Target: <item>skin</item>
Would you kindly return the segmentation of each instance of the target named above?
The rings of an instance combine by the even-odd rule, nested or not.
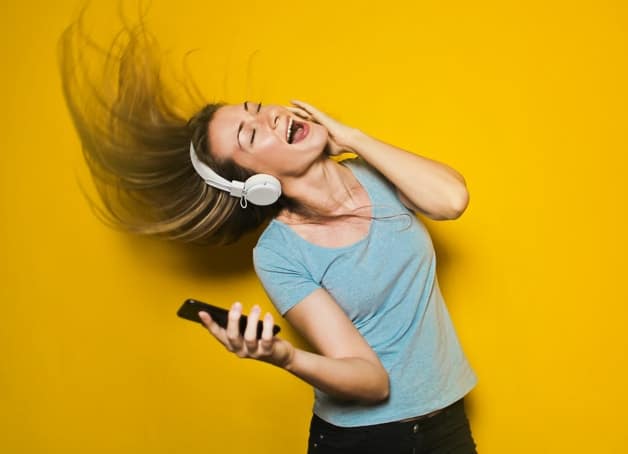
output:
[[[210,147],[217,158],[231,159],[237,164],[258,173],[266,173],[276,176],[282,183],[282,192],[321,211],[333,214],[343,213],[369,202],[365,191],[350,170],[330,159],[325,150],[328,144],[331,155],[350,150],[348,139],[358,131],[321,115],[315,117],[304,106],[284,107],[275,105],[261,106],[257,103],[247,103],[246,110],[242,104],[224,106],[216,112],[208,130]],[[205,312],[198,313],[210,333],[231,352],[242,358],[251,358],[267,362],[283,368],[316,387],[339,398],[358,400],[369,403],[380,401],[388,396],[388,376],[379,359],[329,293],[323,289],[318,289],[286,313],[284,318],[315,348],[317,353],[307,352],[296,348],[284,339],[272,336],[273,316],[267,312],[262,319],[260,307],[255,304],[248,315],[248,324],[243,337],[238,330],[238,322],[243,310],[242,304],[237,302],[231,307],[227,329],[222,328]],[[314,239],[331,236],[320,231],[334,229],[342,235],[332,237],[351,242],[368,231],[368,223],[363,222],[351,225],[334,223],[329,226],[295,227],[303,237]],[[295,144],[289,144],[286,139],[286,128],[290,117],[299,122],[306,122],[310,128],[307,138]],[[299,221],[292,213],[283,212],[276,218],[291,225]],[[255,328],[261,317],[264,327],[261,340],[255,338]],[[254,129],[255,133],[253,144],[249,143]],[[242,128],[238,136],[238,128],[242,122]],[[319,231],[318,237],[311,231]]]
[[[364,189],[350,171],[325,154],[327,143],[332,155],[347,151],[357,153],[393,184],[402,203],[411,210],[436,220],[455,219],[465,210],[469,199],[464,179],[461,174],[446,165],[375,139],[359,130],[340,123],[309,104],[293,100],[295,107],[263,106],[257,111],[258,104],[251,104],[246,111],[241,105],[226,106],[217,111],[208,131],[211,147],[217,157],[230,158],[240,165],[258,173],[268,173],[280,179],[284,193],[302,203],[329,214],[346,213],[370,202]],[[374,403],[387,399],[389,392],[389,377],[377,356],[328,292],[321,288],[310,294],[287,312],[284,317],[315,349],[317,353],[307,352],[296,348],[284,339],[272,336],[273,317],[267,312],[262,319],[264,328],[261,340],[255,339],[255,327],[261,316],[261,309],[256,305],[252,308],[244,337],[239,334],[237,325],[243,309],[239,301],[231,307],[227,329],[220,328],[205,312],[198,313],[210,333],[230,351],[241,357],[265,361],[287,370],[317,388],[337,398]],[[362,237],[369,224],[338,221],[326,225],[300,226],[294,214],[283,211],[276,218],[288,224],[304,237],[317,244],[329,237],[348,245]],[[289,145],[285,139],[285,129],[289,115],[301,121],[306,120],[312,131],[305,141]],[[240,137],[241,150],[237,143],[236,135],[241,122],[243,126]],[[256,135],[252,146],[249,142],[254,129]]]
[[[328,140],[328,133],[324,126],[309,120],[305,120],[283,106],[273,105],[263,105],[259,103],[245,102],[246,103],[224,106],[215,113],[208,130],[209,139],[212,151],[217,158],[230,159],[239,165],[259,173],[269,173],[279,178],[302,176],[313,161],[320,157]],[[311,130],[305,139],[297,143],[289,144],[286,138],[289,118],[308,125]],[[243,125],[238,135],[239,124]]]
[[[230,159],[240,166],[257,173],[266,173],[276,177],[281,181],[283,193],[305,205],[330,214],[337,214],[354,208],[356,204],[349,201],[342,205],[342,200],[352,196],[351,188],[359,186],[356,179],[350,171],[329,158],[324,149],[329,144],[333,155],[344,151],[350,151],[345,138],[354,134],[356,130],[336,122],[338,131],[335,136],[331,136],[327,127],[315,120],[311,114],[299,107],[286,107],[275,105],[262,105],[258,103],[246,102],[247,103],[224,106],[216,112],[208,130],[208,136],[212,153],[219,159]],[[289,118],[308,125],[309,133],[302,141],[291,144],[287,142],[286,135]],[[280,219],[288,220],[292,217],[289,212],[280,213]],[[239,124],[243,125],[238,135]],[[327,122],[333,121],[327,116]]]

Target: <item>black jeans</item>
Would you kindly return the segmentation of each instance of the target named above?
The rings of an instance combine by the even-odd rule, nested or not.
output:
[[[339,427],[331,424],[314,415],[311,420],[308,444],[308,454],[368,454],[477,454],[476,445],[473,439],[464,406],[464,400],[460,399],[437,414],[419,421],[395,422],[359,427]]]

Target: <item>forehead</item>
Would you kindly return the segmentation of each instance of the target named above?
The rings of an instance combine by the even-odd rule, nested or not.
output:
[[[223,158],[229,158],[239,149],[237,141],[238,128],[241,121],[243,121],[245,114],[243,104],[235,104],[233,105],[226,105],[219,108],[214,114],[208,126],[208,139],[212,152],[216,157]]]

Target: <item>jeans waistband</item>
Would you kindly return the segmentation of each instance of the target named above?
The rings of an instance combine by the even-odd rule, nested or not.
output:
[[[427,419],[432,418],[442,413],[446,412],[463,405],[463,397],[457,401],[441,409],[431,412],[427,414],[414,417],[406,418],[402,420],[394,422],[401,423],[414,423],[426,420]]]
[[[436,420],[440,417],[446,416],[449,412],[453,411],[464,405],[463,403],[464,397],[447,406],[433,412],[427,414],[396,421],[364,426],[353,426],[345,427],[337,426],[326,421],[314,414],[313,413],[312,422],[322,426],[326,426],[332,428],[351,431],[355,430],[372,429],[382,428],[387,426],[396,425],[405,426],[415,424],[419,422],[431,421]]]

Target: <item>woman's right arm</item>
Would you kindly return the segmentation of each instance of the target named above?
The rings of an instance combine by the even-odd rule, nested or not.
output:
[[[389,377],[378,357],[329,293],[323,289],[317,289],[285,313],[285,318],[319,353],[312,353],[296,348],[286,341],[272,336],[273,319],[269,313],[264,318],[264,331],[259,341],[255,339],[255,327],[259,318],[259,308],[255,307],[248,317],[248,324],[244,336],[240,336],[237,326],[241,313],[241,306],[237,303],[231,308],[227,329],[222,329],[207,316],[201,316],[207,328],[226,348],[241,357],[253,358],[271,363],[286,370],[324,392],[341,399],[356,400],[366,403],[376,403],[387,399],[389,394]]]

